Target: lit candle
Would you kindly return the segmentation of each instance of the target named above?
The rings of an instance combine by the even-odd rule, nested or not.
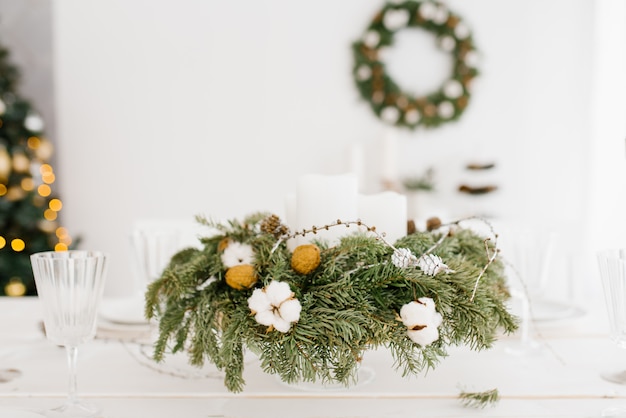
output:
[[[298,180],[296,196],[296,231],[300,232],[304,229],[310,229],[314,226],[318,228],[333,223],[339,219],[343,221],[353,221],[357,219],[357,193],[358,188],[356,175],[349,174],[331,176],[319,175],[305,175]],[[298,237],[297,244],[307,243],[313,240],[326,240],[330,246],[338,243],[340,237],[346,234],[346,227],[334,227],[327,230],[322,230],[314,234],[310,233],[303,237]]]
[[[407,198],[402,194],[391,191],[387,191],[372,195],[359,195],[359,200],[358,215],[361,220],[370,227],[375,226],[378,233],[385,233],[385,240],[392,244],[400,238],[407,234]]]

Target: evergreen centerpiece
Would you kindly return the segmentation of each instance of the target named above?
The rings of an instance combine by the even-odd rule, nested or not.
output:
[[[9,52],[0,46],[0,295],[17,296],[36,294],[36,290],[29,255],[36,252],[55,250],[67,250],[72,241],[66,229],[58,224],[58,215],[62,208],[62,202],[53,192],[52,186],[55,181],[55,175],[52,166],[48,163],[53,151],[52,143],[43,136],[44,122],[28,101],[19,97],[17,91],[19,72],[9,61]]]
[[[240,221],[214,223],[200,217],[199,221],[216,229],[216,235],[200,238],[203,248],[186,248],[174,256],[160,278],[151,284],[146,295],[146,315],[159,321],[159,337],[155,345],[154,360],[161,361],[168,352],[187,351],[191,364],[201,366],[207,360],[225,372],[225,386],[234,393],[243,390],[244,349],[248,349],[259,357],[262,369],[289,383],[306,381],[349,384],[354,381],[359,363],[367,350],[384,347],[389,350],[402,375],[415,374],[433,367],[446,355],[446,346],[466,345],[475,350],[489,349],[499,332],[511,333],[517,328],[516,320],[504,307],[509,295],[494,236],[485,238],[458,223],[438,225],[436,230],[414,232],[399,239],[392,245],[373,228],[360,221],[334,223],[293,233],[274,215],[256,213]],[[304,244],[291,251],[285,242],[296,237],[314,234],[322,229],[347,227],[358,230],[342,237],[337,245],[330,247],[320,241]]]

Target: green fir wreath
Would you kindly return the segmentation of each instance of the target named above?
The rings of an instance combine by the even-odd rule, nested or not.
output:
[[[356,85],[362,98],[367,101],[374,112],[382,121],[391,125],[413,129],[420,126],[431,128],[459,119],[469,103],[471,82],[479,74],[476,65],[478,56],[469,27],[443,4],[435,1],[411,1],[387,3],[375,16],[362,37],[353,44],[354,61],[353,74]],[[403,91],[385,71],[385,65],[380,56],[381,49],[392,46],[395,32],[408,28],[416,28],[425,30],[434,34],[440,49],[453,55],[453,72],[437,91],[416,97]]]
[[[273,214],[255,213],[242,220],[215,223],[199,217],[200,222],[215,228],[216,234],[200,238],[202,248],[187,248],[174,255],[159,279],[151,284],[146,295],[146,317],[159,320],[159,337],[154,347],[154,359],[161,362],[168,353],[187,352],[191,364],[200,366],[209,361],[225,373],[224,384],[229,391],[238,392],[244,389],[244,351],[255,353],[264,372],[277,375],[286,383],[313,382],[350,384],[354,382],[359,363],[368,350],[384,348],[389,351],[402,375],[416,374],[434,367],[447,353],[447,346],[463,345],[475,350],[489,349],[501,332],[512,333],[517,327],[517,320],[507,310],[506,302],[509,296],[502,263],[498,256],[495,233],[486,238],[457,222],[439,226],[436,230],[410,233],[393,243],[361,221],[342,221],[293,233]],[[318,230],[337,227],[356,230],[341,239],[339,244],[331,247],[319,239],[289,250],[286,242],[298,235],[314,236]]]

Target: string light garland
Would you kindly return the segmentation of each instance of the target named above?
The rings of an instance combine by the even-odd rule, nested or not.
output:
[[[28,101],[21,99],[17,93],[17,87],[19,72],[8,60],[8,51],[0,46],[0,295],[19,296],[37,294],[29,257],[34,252],[55,250],[64,251],[76,244],[66,229],[60,226],[59,215],[63,207],[63,202],[53,191],[57,176],[48,161],[54,152],[53,143],[44,136],[44,120],[32,107]]]
[[[477,66],[478,54],[469,28],[458,15],[449,10],[445,4],[435,1],[409,1],[400,2],[389,2],[377,13],[360,39],[353,43],[354,64],[353,69],[353,77],[362,99],[368,102],[375,115],[387,124],[412,129],[419,127],[433,128],[459,119],[467,107],[470,97],[471,82],[478,74]],[[381,58],[381,52],[386,48],[392,46],[395,33],[407,29],[419,29],[427,31],[435,35],[438,48],[453,55],[453,70],[447,80],[436,90],[427,94],[416,96],[406,92],[387,74],[385,64]]]

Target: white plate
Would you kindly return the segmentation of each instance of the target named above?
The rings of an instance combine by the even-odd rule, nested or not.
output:
[[[129,324],[131,325],[148,324],[148,320],[144,316],[144,301],[143,297],[137,296],[138,297],[133,297],[110,299],[103,300],[100,311],[100,316],[107,321],[117,324]]]

